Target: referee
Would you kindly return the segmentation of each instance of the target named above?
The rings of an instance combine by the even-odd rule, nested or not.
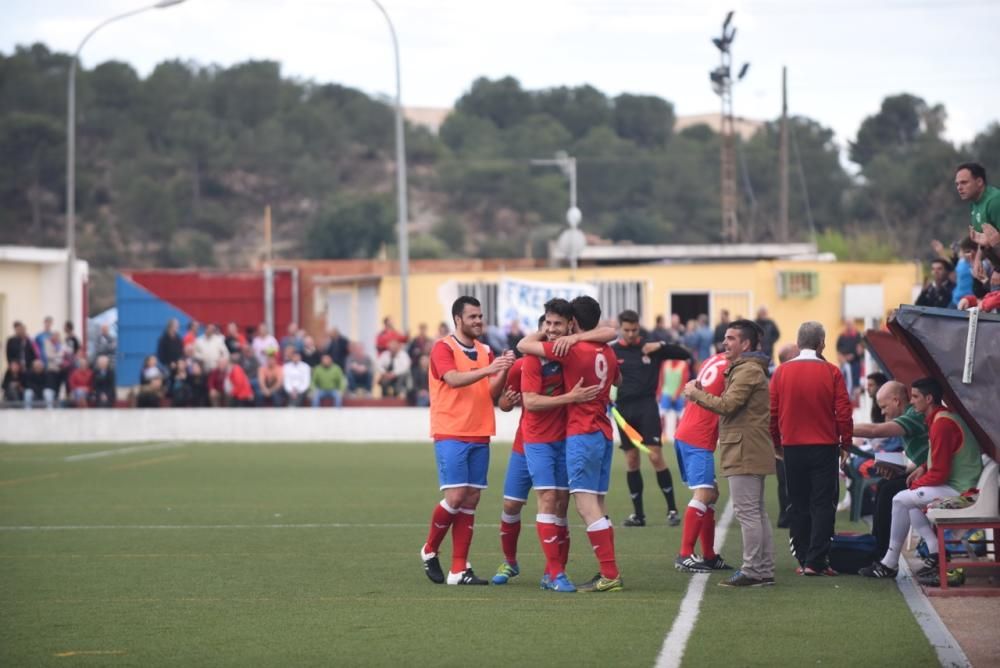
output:
[[[622,382],[618,389],[616,404],[625,421],[638,430],[650,452],[649,457],[655,471],[658,485],[665,497],[668,509],[668,522],[672,527],[679,524],[671,474],[663,457],[661,445],[661,426],[657,396],[661,366],[665,359],[691,359],[691,354],[682,347],[661,341],[648,342],[640,331],[638,312],[626,310],[618,314],[621,338],[612,344],[622,375]],[[621,447],[626,456],[627,482],[635,512],[624,521],[625,526],[641,527],[646,524],[642,495],[643,489],[639,452],[620,428]]]

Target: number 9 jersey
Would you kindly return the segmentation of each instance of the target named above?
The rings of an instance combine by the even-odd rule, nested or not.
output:
[[[610,390],[619,373],[617,356],[610,346],[606,344],[587,342],[579,342],[572,346],[564,358],[555,357],[552,341],[543,343],[546,355],[550,359],[558,359],[562,363],[564,392],[569,392],[581,379],[584,387],[598,385],[600,389],[598,396],[594,400],[583,403],[572,403],[567,406],[568,417],[566,435],[571,436],[602,432],[607,439],[613,439],[613,431],[607,408],[610,402]]]
[[[719,434],[719,415],[693,402],[687,402],[675,432],[675,439],[692,446],[715,451]],[[704,362],[697,377],[705,392],[720,397],[725,387],[725,371],[728,365],[728,360],[723,353],[717,353]]]

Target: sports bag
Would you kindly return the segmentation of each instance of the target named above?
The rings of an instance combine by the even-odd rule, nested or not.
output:
[[[876,558],[876,541],[874,536],[870,534],[860,534],[840,533],[833,536],[829,556],[830,567],[841,574],[857,574],[858,570],[871,564]]]

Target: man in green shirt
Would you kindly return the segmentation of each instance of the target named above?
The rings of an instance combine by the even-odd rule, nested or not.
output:
[[[911,463],[905,473],[897,473],[887,467],[875,465],[881,479],[878,484],[873,518],[872,533],[876,537],[877,554],[884,555],[888,547],[891,522],[892,500],[895,494],[906,489],[909,474],[926,462],[929,447],[928,432],[923,415],[910,404],[908,391],[905,385],[897,381],[888,381],[877,391],[876,400],[886,419],[885,423],[855,424],[854,436],[864,438],[882,438],[901,437],[906,455]]]
[[[332,357],[328,352],[322,355],[320,364],[313,368],[311,380],[312,407],[319,407],[322,399],[329,396],[336,407],[341,407],[343,393],[346,387],[346,379],[340,367],[333,363]]]
[[[970,238],[982,247],[984,256],[996,265],[1000,265],[1000,189],[987,184],[986,168],[977,163],[969,162],[957,166],[955,174],[955,185],[961,200],[970,202]]]

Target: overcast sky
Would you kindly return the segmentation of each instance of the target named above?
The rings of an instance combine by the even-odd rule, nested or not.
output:
[[[964,143],[1000,117],[1000,51],[996,28],[1000,23],[1000,0],[491,0],[382,0],[394,22],[401,46],[404,105],[450,107],[476,77],[513,75],[528,89],[589,83],[612,96],[622,92],[654,94],[672,101],[678,114],[717,112],[719,103],[709,86],[708,71],[718,63],[718,52],[711,43],[728,9],[736,10],[735,61],[751,61],[748,77],[735,88],[736,115],[767,120],[780,114],[780,66],[789,67],[790,113],[806,115],[834,129],[841,144],[854,137],[862,118],[877,111],[883,96],[906,91],[948,108],[947,137]],[[88,68],[110,59],[128,61],[144,76],[160,61],[177,58],[204,64],[229,65],[249,59],[280,60],[285,76],[346,84],[373,94],[395,93],[391,43],[384,19],[370,0],[187,0],[185,4],[140,15],[103,28],[86,46],[81,57]],[[56,50],[73,51],[86,33],[103,19],[143,5],[142,0],[3,0],[0,53],[40,40]]]

